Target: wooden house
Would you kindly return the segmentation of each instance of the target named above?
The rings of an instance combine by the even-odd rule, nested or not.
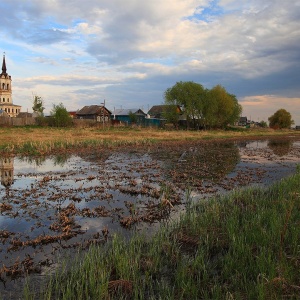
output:
[[[92,106],[85,106],[81,109],[76,112],[76,118],[83,119],[94,120],[97,122],[103,122],[107,123],[110,122],[111,114],[111,112],[104,106],[94,105],[90,105]]]
[[[152,108],[148,111],[148,115],[151,117],[149,118],[164,119],[164,115],[163,117],[164,112],[168,110],[168,108],[172,105],[154,105],[156,106],[152,106]],[[176,111],[177,111],[179,115],[180,113],[181,115],[182,111],[179,105],[176,105]]]
[[[246,126],[248,124],[248,120],[247,117],[240,117],[238,122],[238,126]]]

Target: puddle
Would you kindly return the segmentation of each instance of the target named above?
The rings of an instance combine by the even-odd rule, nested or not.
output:
[[[148,230],[150,235],[158,226],[160,221],[176,215],[184,209],[186,189],[190,189],[193,201],[209,197],[214,194],[227,192],[237,187],[253,185],[268,185],[295,172],[300,160],[300,140],[287,138],[255,141],[223,142],[216,143],[208,142],[189,142],[165,146],[159,145],[144,149],[137,149],[109,152],[105,150],[90,154],[48,157],[34,159],[30,158],[12,157],[0,158],[0,172],[1,176],[0,199],[0,291],[10,293],[16,286],[15,279],[27,273],[43,273],[47,266],[51,267],[55,256],[61,254],[67,249],[86,249],[90,244],[105,243],[115,231],[129,237],[134,230]]]

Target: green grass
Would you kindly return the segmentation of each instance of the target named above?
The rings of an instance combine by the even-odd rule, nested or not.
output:
[[[187,211],[181,215],[179,220],[163,228],[149,241],[141,233],[137,234],[128,242],[116,234],[110,243],[102,246],[94,246],[86,253],[78,254],[76,260],[69,261],[65,259],[55,274],[49,277],[41,289],[33,286],[29,281],[24,293],[24,299],[199,299],[300,299],[300,225],[300,173],[298,169],[298,173],[267,188],[252,188],[236,191],[226,196],[217,197],[191,205]]]

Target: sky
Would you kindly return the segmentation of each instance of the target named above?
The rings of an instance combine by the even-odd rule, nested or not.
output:
[[[47,115],[55,106],[61,103],[70,111],[75,111],[86,105],[102,105],[105,101],[105,106],[112,111],[118,108],[141,108],[146,112],[154,105],[164,104],[164,92],[179,81],[192,81],[200,84],[209,89],[219,84],[223,86],[229,94],[234,94],[243,108],[243,115],[254,121],[265,121],[279,109],[283,108],[290,112],[296,125],[300,125],[300,0],[125,0],[71,0],[11,0],[0,2],[1,21],[0,26],[0,49],[5,55],[7,71],[12,78],[13,103],[22,106],[22,110],[32,112],[33,100],[34,95],[42,97]]]

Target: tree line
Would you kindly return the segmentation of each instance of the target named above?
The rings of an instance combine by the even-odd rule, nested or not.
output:
[[[204,88],[201,84],[190,81],[185,82],[181,81],[176,83],[173,87],[167,89],[164,94],[166,108],[163,113],[163,117],[170,123],[177,127],[179,126],[182,115],[186,122],[186,126],[189,128],[201,129],[224,128],[229,125],[233,125],[238,122],[242,112],[242,107],[239,103],[235,95],[228,93],[223,86],[217,85],[211,89]],[[38,116],[38,123],[41,125],[47,125],[59,127],[64,127],[72,125],[72,119],[64,105],[61,103],[57,105],[53,104],[53,107],[50,113],[50,118],[44,118],[44,102],[42,97],[36,95],[33,99],[33,110]],[[268,118],[270,127],[276,129],[289,128],[295,123],[292,119],[291,114],[284,109],[280,109]],[[262,121],[263,127],[267,126],[266,122]],[[136,116],[131,114],[133,121]],[[178,111],[178,107],[180,107],[181,112]]]
[[[204,88],[201,84],[190,81],[185,82],[181,81],[165,91],[164,96],[166,107],[163,114],[168,123],[172,123],[175,127],[179,126],[182,115],[186,122],[186,126],[189,128],[201,129],[224,128],[229,125],[233,125],[238,122],[242,112],[242,107],[239,103],[235,95],[228,93],[224,87],[220,85],[217,85],[211,89]],[[269,122],[269,127],[276,129],[289,128],[294,124],[290,113],[284,109],[280,109],[268,118]],[[267,127],[267,123],[263,121],[259,124],[263,127]],[[181,114],[178,110],[179,106],[182,112]]]

